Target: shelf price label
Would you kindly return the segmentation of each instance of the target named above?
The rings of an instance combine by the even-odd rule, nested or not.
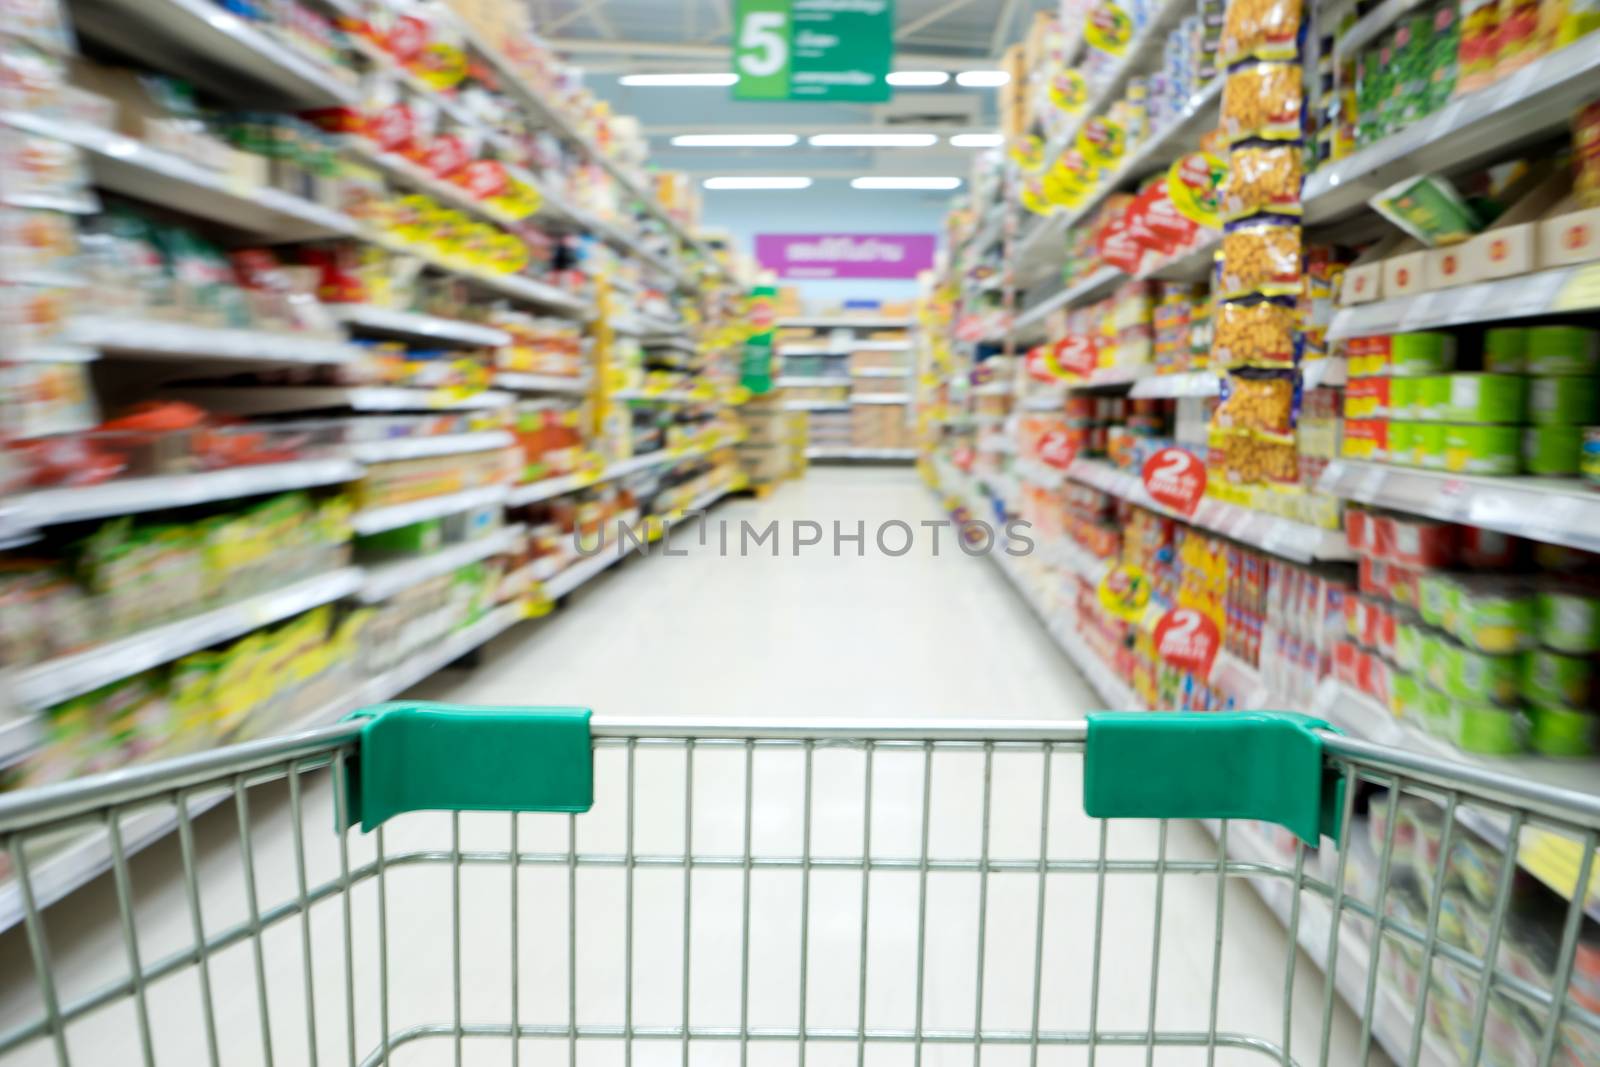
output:
[[[1153,500],[1186,516],[1192,515],[1205,491],[1207,476],[1205,467],[1194,455],[1180,448],[1170,447],[1159,450],[1146,461],[1142,471],[1142,477],[1146,491]]]
[[[832,0],[737,0],[733,30],[733,70],[739,77],[733,88],[734,99],[881,102],[891,99],[891,89],[886,79],[893,59],[893,0],[858,0],[848,5]]]
[[[1157,654],[1161,660],[1178,669],[1202,678],[1208,678],[1220,645],[1220,635],[1214,620],[1198,611],[1190,608],[1176,608],[1165,613],[1157,622],[1154,629],[1154,641]]]

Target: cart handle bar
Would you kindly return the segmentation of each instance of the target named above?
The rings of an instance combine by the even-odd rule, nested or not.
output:
[[[1086,771],[1101,765],[1103,748],[1090,744],[1091,723],[1116,719],[1156,721],[1179,719],[1192,724],[1231,717],[1216,713],[1138,714],[1093,716],[1090,720],[902,719],[848,720],[824,718],[753,721],[696,717],[587,719],[588,735],[595,740],[707,740],[851,743],[855,742],[1045,744],[1062,751],[1090,751]],[[0,796],[0,835],[237,778],[304,760],[330,757],[344,749],[356,756],[373,721],[371,715],[313,729],[234,745]],[[1564,824],[1600,830],[1600,798],[1489,770],[1348,738],[1313,721],[1301,720],[1300,728],[1316,739],[1322,753],[1365,771],[1408,778],[1442,790],[1457,790],[1510,809],[1543,815]],[[1147,783],[1156,778],[1148,759],[1134,767],[1116,768],[1118,778]],[[1200,758],[1191,746],[1182,752],[1181,768],[1186,777]],[[439,706],[391,705],[386,711]],[[1250,713],[1252,722],[1277,717],[1264,713]],[[489,709],[452,709],[483,713]]]

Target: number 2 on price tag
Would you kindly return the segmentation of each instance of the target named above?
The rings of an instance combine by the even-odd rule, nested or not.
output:
[[[1147,491],[1153,500],[1186,516],[1192,515],[1205,491],[1206,483],[1206,470],[1197,458],[1183,449],[1170,447],[1159,450],[1146,461],[1142,471],[1142,478]]]

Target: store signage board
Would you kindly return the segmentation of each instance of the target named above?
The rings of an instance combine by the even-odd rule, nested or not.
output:
[[[735,100],[778,100],[887,102],[893,93],[886,79],[893,60],[894,0],[736,0],[733,34],[733,70],[739,77],[732,90]]]
[[[932,234],[758,234],[755,238],[756,257],[762,268],[774,271],[781,277],[795,279],[915,279],[920,272],[933,268],[938,237]]]

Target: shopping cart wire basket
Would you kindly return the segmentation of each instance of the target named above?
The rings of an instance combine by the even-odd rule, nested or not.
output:
[[[1267,714],[1092,714],[1086,722],[591,720],[588,712],[390,704],[324,729],[226,748],[0,797],[0,842],[22,924],[0,939],[0,1064],[762,1063],[1430,1063],[1600,1064],[1593,866],[1600,820],[1597,798],[1351,740],[1305,717]],[[59,855],[99,844],[111,876],[67,896],[51,872]],[[129,843],[166,818],[177,830],[136,857]],[[1280,937],[1276,956],[1264,955],[1261,929]]]

